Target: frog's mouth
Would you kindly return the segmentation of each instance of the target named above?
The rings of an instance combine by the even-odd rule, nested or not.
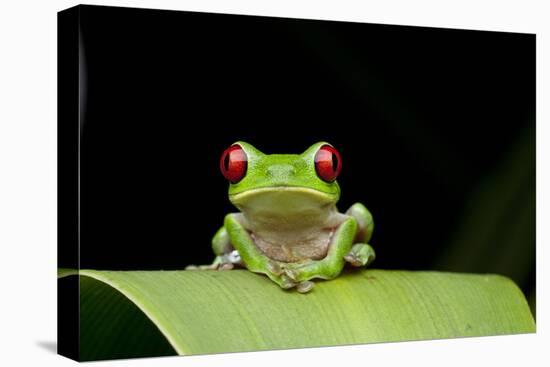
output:
[[[275,187],[267,187],[249,190],[240,193],[229,195],[230,201],[241,210],[256,210],[286,214],[300,212],[304,211],[317,210],[331,204],[335,204],[338,198],[336,194],[331,194],[310,188],[291,186],[277,186]]]

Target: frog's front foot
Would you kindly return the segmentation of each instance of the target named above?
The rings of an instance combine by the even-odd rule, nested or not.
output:
[[[348,262],[353,266],[358,267],[367,265],[372,262],[375,258],[375,253],[371,246],[367,244],[362,243],[354,244],[348,254],[343,257]]]
[[[271,260],[267,262],[267,269],[269,273],[269,277],[277,283],[281,288],[285,289],[296,288],[299,293],[307,293],[314,287],[314,283],[308,280],[302,281],[299,280],[300,275],[298,271],[294,268],[288,264],[274,261]]]
[[[290,276],[286,273],[281,275],[281,283],[278,284],[284,289],[289,289],[295,287],[299,293],[306,293],[312,290],[314,286],[313,282],[308,280],[302,281],[298,281],[293,277],[294,275],[291,271]]]
[[[220,256],[220,260],[217,269],[220,270],[231,270],[236,266],[234,265],[241,266],[243,265],[239,252],[236,249],[232,251],[227,253]]]
[[[289,269],[286,268],[284,264],[273,260],[268,260],[266,264],[266,275],[271,279],[277,283],[280,287],[284,289],[288,289],[292,288],[297,285],[294,278],[288,273]]]

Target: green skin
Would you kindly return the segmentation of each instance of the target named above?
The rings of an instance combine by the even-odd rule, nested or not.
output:
[[[240,181],[229,186],[229,199],[241,212],[226,215],[223,227],[213,236],[212,245],[216,257],[212,265],[189,268],[229,270],[236,265],[244,266],[250,271],[264,274],[284,289],[296,287],[300,293],[310,292],[314,284],[310,280],[315,278],[332,279],[340,274],[346,262],[354,266],[364,266],[374,260],[375,254],[369,243],[374,227],[372,216],[362,203],[353,204],[345,214],[337,212],[336,204],[341,196],[338,182],[326,182],[319,178],[315,170],[314,159],[316,152],[327,142],[318,142],[299,155],[280,154],[266,155],[246,142],[237,142],[248,155],[248,167],[245,177]]]

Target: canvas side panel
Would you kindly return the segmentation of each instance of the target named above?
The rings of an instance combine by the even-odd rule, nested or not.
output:
[[[58,103],[57,107],[58,119],[58,268],[79,269],[79,199],[79,82],[79,7],[74,7],[58,13]],[[57,346],[59,354],[75,360],[79,360],[79,279],[75,275],[58,280],[57,337]]]

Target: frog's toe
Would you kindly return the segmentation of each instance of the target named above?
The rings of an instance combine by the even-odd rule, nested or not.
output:
[[[375,256],[375,252],[370,245],[362,243],[356,243],[352,248],[348,254],[344,256],[344,260],[348,262],[353,266],[357,267],[367,265],[374,260]]]
[[[217,269],[219,265],[217,264],[211,264],[207,265],[189,265],[185,267],[185,270],[195,271],[196,270],[213,270]]]
[[[280,265],[276,262],[272,261],[268,261],[267,263],[267,267],[268,271],[275,275],[279,276],[280,275],[283,273],[283,270]]]
[[[344,260],[351,264],[352,266],[359,267],[364,265],[364,264],[361,259],[358,258],[355,254],[349,253],[345,256],[344,255]]]
[[[298,277],[298,272],[295,270],[286,268],[285,270],[284,268],[284,274],[293,281],[296,282]]]
[[[285,274],[284,273],[281,277],[281,281],[280,284],[281,288],[285,289],[289,289],[297,285],[296,284],[296,283]]]
[[[314,286],[314,283],[311,281],[302,281],[304,282],[300,282],[297,286],[297,291],[300,293],[306,293],[312,290]]]
[[[232,263],[223,263],[219,265],[218,270],[223,271],[228,270],[232,270],[234,268],[234,264]]]

